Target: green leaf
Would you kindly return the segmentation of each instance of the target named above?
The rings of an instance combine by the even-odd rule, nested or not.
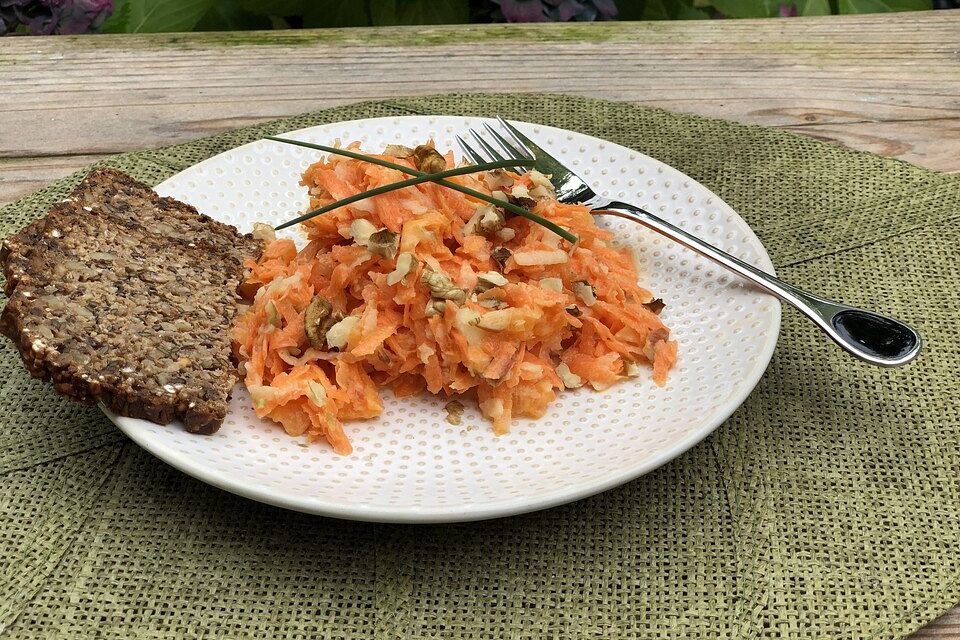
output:
[[[616,19],[623,21],[634,21],[643,19],[643,15],[645,3],[643,0],[617,0],[618,15]]]
[[[713,0],[713,6],[726,16],[736,18],[752,18],[771,17],[777,15],[779,11],[779,2],[776,0]]]
[[[370,13],[374,26],[403,25],[452,24],[465,23],[469,21],[469,4],[467,0],[370,0]]]
[[[114,4],[114,11],[101,26],[100,33],[124,33],[130,18],[131,12],[130,0],[117,0]]]
[[[676,10],[673,16],[673,19],[686,20],[695,20],[710,19],[711,17],[709,13],[699,8],[690,6],[683,2],[677,2]]]
[[[277,16],[284,16],[301,15],[313,4],[307,0],[224,0],[229,4],[233,4],[238,5],[241,10],[248,13],[272,15]],[[360,0],[351,0],[351,2],[357,2]]]
[[[644,4],[643,13],[643,20],[670,20],[671,18],[669,9],[667,5],[667,0],[646,0]]]
[[[796,0],[795,5],[797,9],[797,13],[801,16],[829,15],[832,13],[829,0]]]
[[[321,27],[343,27],[370,26],[371,22],[367,3],[361,0],[317,0],[309,4],[303,15],[303,26],[308,28]],[[381,0],[372,0],[376,3]]]
[[[214,0],[118,0],[114,14],[104,24],[103,31],[109,33],[123,32],[134,33],[145,33],[187,31],[192,30],[208,12],[214,4]]]
[[[844,14],[890,12],[924,10],[932,9],[932,4],[931,0],[839,0],[839,13]]]
[[[268,16],[244,11],[241,7],[242,3],[238,3],[233,0],[215,0],[214,6],[207,12],[195,27],[195,31],[223,31],[271,29],[271,20]]]

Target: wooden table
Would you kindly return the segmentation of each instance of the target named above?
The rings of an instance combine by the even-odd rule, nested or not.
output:
[[[960,10],[918,13],[775,20],[440,27],[414,30],[402,28],[230,33],[0,38],[0,205],[107,155],[178,142],[269,119],[358,100],[453,91],[533,91],[568,92],[783,128],[830,142],[895,157],[941,171],[960,172]],[[917,634],[916,638],[960,638],[960,606]],[[590,77],[592,81],[570,82],[569,77]],[[501,69],[511,67],[509,84]]]

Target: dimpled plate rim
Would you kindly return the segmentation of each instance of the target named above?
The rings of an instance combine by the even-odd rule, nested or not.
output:
[[[774,352],[780,329],[780,303],[776,299],[722,275],[711,280],[709,268],[703,286],[720,285],[761,307],[752,326],[760,332],[753,341],[754,354],[748,368],[725,397],[683,430],[682,436],[632,463],[619,464],[584,481],[570,483],[534,494],[495,500],[468,500],[436,507],[420,505],[358,502],[300,493],[295,484],[280,485],[258,482],[241,472],[225,471],[210,460],[217,455],[204,448],[207,438],[192,436],[199,443],[197,455],[184,455],[169,434],[182,431],[178,424],[161,427],[146,421],[117,416],[101,407],[110,419],[136,443],[168,464],[210,485],[261,502],[301,512],[361,521],[411,523],[465,522],[521,514],[575,501],[626,483],[670,461],[704,439],[739,407],[761,378]],[[676,185],[674,190],[647,194],[641,189],[630,199],[682,225],[695,221],[677,207],[675,215],[657,200],[668,192],[676,202],[678,192],[688,192],[691,205],[705,203],[710,207],[702,212],[711,222],[721,215],[740,235],[741,247],[725,247],[722,238],[716,238],[722,248],[730,249],[772,274],[774,268],[761,242],[743,220],[722,200],[691,178],[657,160],[615,144],[575,132],[521,121],[518,126],[582,175],[598,193],[610,192],[619,180],[607,174],[619,165],[621,175],[651,172],[662,185]],[[352,140],[356,131],[365,132],[381,144],[421,140],[430,133],[451,142],[439,148],[454,148],[451,136],[470,128],[477,128],[489,119],[452,116],[402,116],[339,122],[293,131],[283,135],[309,141],[328,143],[335,137]],[[321,153],[259,140],[215,156],[188,168],[155,187],[159,194],[185,198],[196,187],[196,177],[210,171],[220,178],[227,173],[222,168],[237,159],[253,157],[265,161],[290,153],[309,163]],[[655,244],[666,259],[692,264],[686,277],[697,283],[700,277],[693,274],[711,263],[643,229],[625,228],[620,221],[608,217],[599,221],[604,226],[644,237],[643,244]],[[208,194],[203,191],[194,204],[203,213],[240,227],[241,231],[250,231],[251,218],[235,218],[224,189]],[[249,398],[238,384],[228,421]],[[272,432],[257,431],[252,437],[266,435],[293,446],[294,441],[277,428]],[[635,386],[637,391],[658,391],[641,379],[620,382],[618,388]],[[511,434],[535,431],[538,421],[518,420]],[[600,158],[583,156],[588,148],[612,154],[609,168]],[[641,278],[641,283],[659,295],[657,272]],[[355,443],[370,422],[351,425],[348,431]],[[291,217],[291,207],[270,212],[276,222]],[[274,167],[265,180],[291,180],[283,171]],[[587,391],[588,405],[599,404],[602,396],[608,392]],[[263,218],[272,201],[267,197],[257,211],[256,218]],[[326,455],[327,468],[318,463],[314,470],[321,474],[337,461]],[[484,474],[484,466],[472,466],[473,474]],[[303,165],[292,171],[294,184]],[[305,206],[305,197],[300,189],[300,207]],[[232,211],[225,215],[217,201]],[[667,319],[672,328],[680,317]],[[678,367],[683,366],[683,349]],[[384,393],[385,405],[391,394]],[[489,429],[488,425],[480,421],[481,428]],[[220,432],[221,438],[234,436]],[[456,457],[460,451],[448,451]],[[496,438],[488,434],[479,438]],[[476,412],[470,406],[466,413]]]

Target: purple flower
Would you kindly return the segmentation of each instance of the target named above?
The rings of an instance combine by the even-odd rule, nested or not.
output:
[[[543,5],[540,0],[499,0],[500,9],[507,22],[542,22],[548,20]]]
[[[114,10],[113,0],[67,0],[61,3],[61,12],[59,16],[59,21],[58,33],[65,34],[77,34],[92,31],[98,29]]]
[[[59,34],[79,34],[99,28],[114,9],[113,0],[0,0],[0,35],[14,31],[21,24],[33,35]]]
[[[488,0],[494,5],[498,6],[503,19],[509,22],[541,22],[549,20],[554,21],[592,21],[598,19],[613,19],[617,14],[617,8],[614,0]],[[497,12],[494,12],[494,19],[498,18]]]
[[[555,13],[558,21],[570,21],[584,10],[583,4],[577,0],[561,0],[558,2],[551,2],[547,0],[550,4],[554,4],[555,7],[551,13]]]
[[[779,17],[796,17],[798,14],[796,6],[792,4],[781,3],[779,6]]]

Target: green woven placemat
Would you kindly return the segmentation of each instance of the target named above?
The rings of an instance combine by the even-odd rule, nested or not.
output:
[[[313,113],[162,149],[121,155],[104,162],[154,184],[198,161],[266,134],[345,119],[414,113],[494,114],[574,129],[621,143],[663,160],[706,184],[743,215],[762,239],[783,276],[810,289],[892,313],[922,330],[928,346],[918,361],[903,370],[880,370],[858,363],[834,348],[808,323],[786,309],[782,337],[769,371],[744,406],[706,441],[677,460],[636,481],[579,503],[521,517],[475,524],[419,527],[351,523],[287,512],[226,494],[174,471],[126,441],[97,410],[68,404],[28,377],[6,343],[0,362],[3,421],[0,440],[0,627],[8,637],[409,638],[569,639],[586,638],[896,638],[912,632],[960,599],[960,413],[958,403],[960,277],[954,263],[960,255],[960,179],[776,131],[615,103],[558,96],[457,95],[365,103]],[[0,232],[7,234],[40,215],[79,180],[78,173],[0,210]]]

